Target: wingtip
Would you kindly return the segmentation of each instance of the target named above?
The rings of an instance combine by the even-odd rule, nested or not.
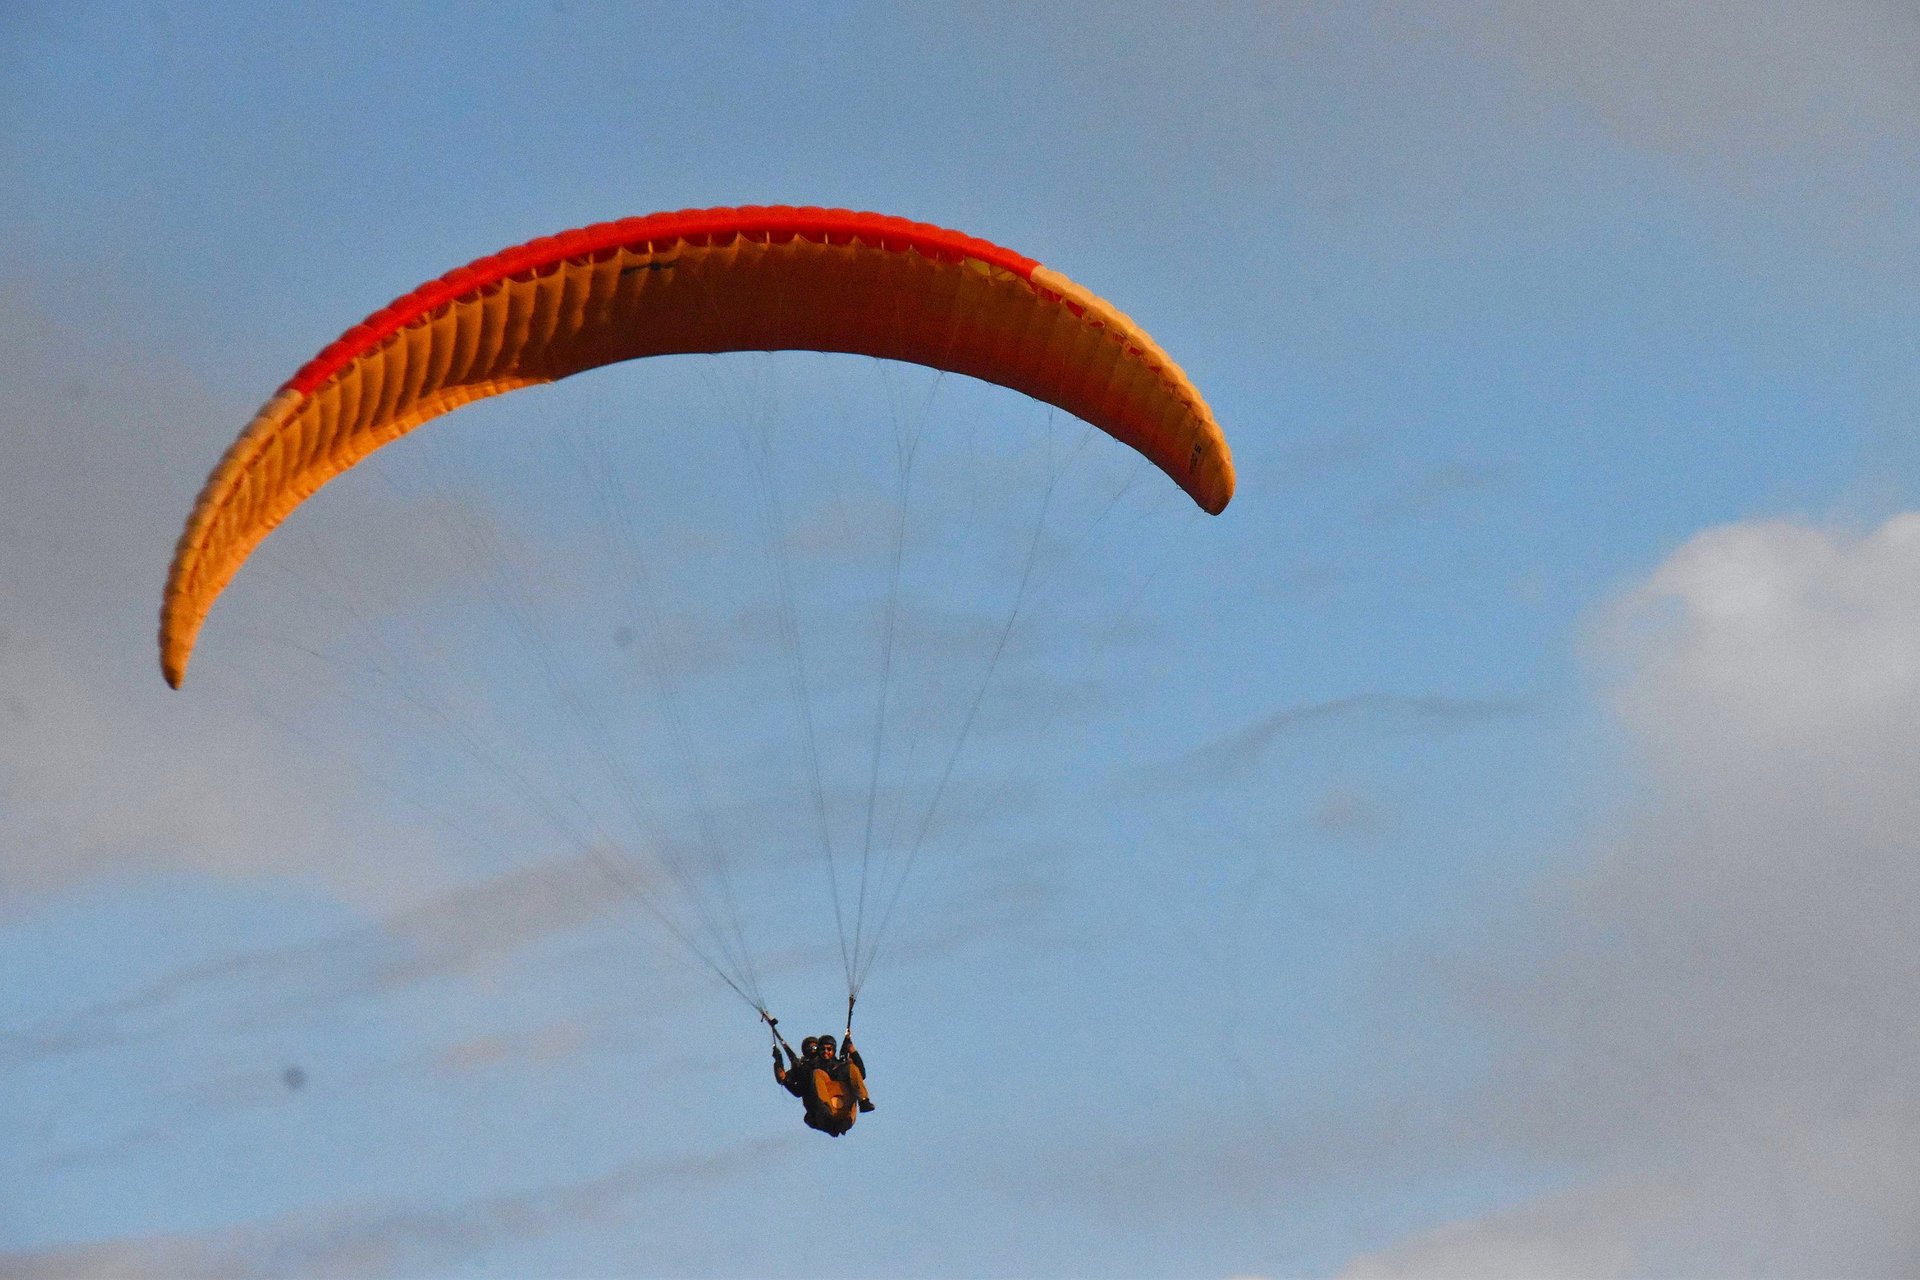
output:
[[[188,655],[176,652],[170,642],[170,638],[163,633],[161,638],[160,669],[164,680],[169,687],[176,690],[181,688],[187,667]]]
[[[1237,476],[1230,461],[1224,466],[1223,470],[1200,503],[1201,507],[1207,514],[1216,516],[1222,513],[1231,502],[1235,494],[1237,483]]]

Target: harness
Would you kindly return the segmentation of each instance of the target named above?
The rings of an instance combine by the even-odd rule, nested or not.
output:
[[[778,1020],[763,1006],[756,1011],[770,1029],[776,1053],[784,1049],[788,1056],[789,1067],[806,1067],[804,1100],[806,1101],[809,1125],[837,1134],[851,1127],[858,1098],[849,1080],[840,1078],[831,1070],[797,1054],[778,1029]],[[843,1044],[850,1041],[852,1019],[856,998],[849,994]]]

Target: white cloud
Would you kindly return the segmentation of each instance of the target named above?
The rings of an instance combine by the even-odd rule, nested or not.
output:
[[[1454,990],[1507,1048],[1498,1078],[1475,1106],[1481,1142],[1572,1173],[1568,1190],[1519,1207],[1432,1230],[1354,1261],[1351,1275],[1909,1274],[1920,1253],[1920,1174],[1910,1157],[1920,1125],[1920,1006],[1911,939],[1920,893],[1920,515],[1907,514],[1865,534],[1776,520],[1703,532],[1604,611],[1593,644],[1613,710],[1645,779],[1632,814],[1583,867],[1548,886],[1500,939],[1451,974]]]
[[[1631,1249],[1620,1239],[1616,1224],[1622,1209],[1644,1212],[1657,1207],[1656,1192],[1638,1185],[1586,1194],[1550,1197],[1506,1213],[1440,1226],[1382,1251],[1355,1258],[1342,1272],[1343,1280],[1400,1280],[1411,1277],[1457,1277],[1461,1280],[1596,1280],[1628,1274],[1634,1261]]]

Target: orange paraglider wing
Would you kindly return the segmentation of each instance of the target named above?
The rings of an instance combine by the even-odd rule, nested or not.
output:
[[[1208,407],[1185,374],[1125,315],[1065,277],[1004,248],[948,230],[877,214],[806,208],[746,207],[664,213],[600,224],[533,241],[465,266],[402,297],[351,329],[302,368],[255,416],[211,474],[185,526],[167,580],[160,634],[162,674],[178,688],[207,611],[255,547],[308,496],[378,448],[464,403],[616,362],[649,355],[764,350],[845,352],[917,363],[1004,385],[1074,414],[1144,454],[1212,514],[1233,496],[1234,475],[1228,447]]]

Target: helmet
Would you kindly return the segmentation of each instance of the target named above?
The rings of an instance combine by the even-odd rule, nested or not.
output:
[[[810,1057],[814,1055],[818,1045],[818,1037],[809,1036],[803,1039],[801,1043],[802,1057]]]

